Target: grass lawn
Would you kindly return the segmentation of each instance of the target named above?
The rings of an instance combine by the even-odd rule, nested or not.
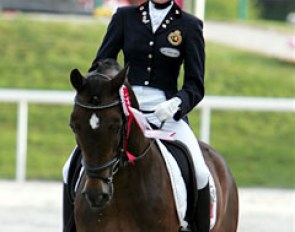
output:
[[[71,23],[39,22],[22,18],[14,20],[6,20],[0,19],[0,45],[1,49],[0,70],[1,74],[0,83],[0,88],[50,89],[67,90],[71,89],[69,82],[69,74],[72,69],[77,67],[85,74],[95,55],[105,31],[105,24],[99,22],[79,24]],[[214,111],[212,115],[211,134],[211,145],[224,155],[236,178],[239,186],[288,187],[295,188],[294,171],[295,165],[294,134],[295,128],[294,113]],[[294,66],[275,59],[222,46],[208,42],[206,49],[207,56],[206,67],[206,95],[236,96],[285,97],[289,98],[294,97],[295,83]],[[31,179],[48,179],[60,180],[62,166],[75,144],[73,135],[68,125],[71,106],[47,106],[36,104],[31,104],[29,110],[29,125],[27,175]],[[15,172],[15,162],[16,116],[17,108],[15,104],[0,103],[0,178],[14,178]],[[199,112],[195,111],[190,114],[191,125],[198,137],[199,134]]]

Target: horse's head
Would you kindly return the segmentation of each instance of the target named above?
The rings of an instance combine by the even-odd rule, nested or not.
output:
[[[105,68],[97,69],[95,72],[89,73],[85,79],[77,69],[72,70],[70,77],[71,83],[76,91],[75,103],[70,120],[70,125],[75,135],[76,141],[82,152],[82,163],[86,172],[86,181],[82,191],[91,208],[98,209],[102,208],[111,200],[113,193],[112,177],[119,161],[121,152],[119,151],[122,146],[124,122],[124,117],[122,113],[122,108],[119,94],[119,90],[124,82],[128,67],[121,70],[110,66]]]

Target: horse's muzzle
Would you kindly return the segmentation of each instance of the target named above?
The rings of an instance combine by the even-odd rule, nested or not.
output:
[[[111,183],[102,183],[103,187],[102,188],[94,187],[87,187],[87,185],[85,185],[85,186],[81,193],[88,203],[91,209],[96,210],[100,210],[106,207],[111,200],[113,196],[113,184]]]

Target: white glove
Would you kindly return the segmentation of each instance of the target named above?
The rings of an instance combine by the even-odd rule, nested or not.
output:
[[[155,107],[155,111],[154,113],[158,119],[162,122],[172,118],[179,109],[179,106],[181,103],[182,102],[180,98],[176,97],[173,98],[167,101],[163,102],[159,104]]]

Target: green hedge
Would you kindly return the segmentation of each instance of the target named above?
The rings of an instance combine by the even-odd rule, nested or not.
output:
[[[247,6],[247,17],[250,19],[254,19],[258,17],[259,13],[259,9],[257,3],[256,5],[256,0],[225,0],[227,1],[221,0],[207,0],[206,3],[206,19],[213,20],[235,20],[240,18],[240,2],[245,1],[248,3]]]
[[[295,0],[225,0],[206,0],[206,19],[211,20],[232,20],[243,19],[241,11],[241,7],[243,4],[247,4],[246,13],[247,19],[250,20],[256,19],[269,20],[285,21],[288,14],[295,11]]]

